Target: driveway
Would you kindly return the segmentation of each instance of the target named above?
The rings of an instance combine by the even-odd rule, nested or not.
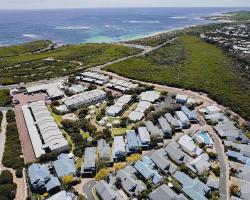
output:
[[[97,182],[96,181],[92,179],[92,180],[89,181],[85,184],[84,185],[82,189],[84,194],[86,194],[88,200],[95,200],[94,196],[93,198],[92,190],[94,186],[95,186]]]

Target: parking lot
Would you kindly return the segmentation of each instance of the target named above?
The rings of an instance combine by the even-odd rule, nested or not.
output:
[[[14,95],[14,99],[18,100],[20,104],[16,104],[15,107],[16,118],[17,126],[19,133],[19,135],[23,152],[24,159],[25,163],[35,160],[35,156],[31,142],[27,128],[25,122],[22,112],[21,107],[29,102],[31,102],[45,99],[46,94],[42,93],[40,93],[32,95],[25,95],[23,93],[19,94]]]

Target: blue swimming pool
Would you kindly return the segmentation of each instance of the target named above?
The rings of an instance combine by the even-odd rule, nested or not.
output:
[[[199,137],[203,138],[204,143],[208,145],[212,144],[212,141],[210,137],[207,132],[200,130],[202,131],[197,132],[196,136]]]

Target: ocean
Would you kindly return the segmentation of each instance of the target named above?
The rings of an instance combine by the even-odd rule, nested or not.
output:
[[[0,10],[0,46],[12,45],[27,42],[34,40],[45,39],[64,44],[91,43],[110,42],[114,42],[134,39],[160,32],[193,25],[207,24],[212,21],[201,19],[202,16],[218,14],[225,12],[240,10],[250,10],[249,8],[111,8],[104,9],[79,9],[45,10]]]

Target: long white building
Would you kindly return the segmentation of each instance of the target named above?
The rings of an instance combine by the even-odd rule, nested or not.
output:
[[[66,98],[63,101],[64,103],[68,109],[74,108],[78,108],[84,105],[85,104],[93,104],[105,99],[106,97],[106,92],[102,90],[98,89],[90,91],[88,91],[83,93],[77,94],[73,96]]]
[[[32,144],[33,148],[36,158],[40,157],[41,155],[51,151],[54,152],[62,152],[68,150],[69,146],[67,141],[64,137],[62,133],[47,108],[44,102],[42,101],[36,101],[38,102],[33,102],[29,104],[22,106],[23,115],[25,120],[26,126],[27,127]]]

